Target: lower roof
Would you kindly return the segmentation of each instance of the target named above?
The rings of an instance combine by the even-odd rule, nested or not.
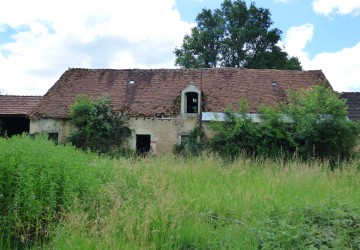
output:
[[[38,104],[42,97],[40,96],[28,96],[6,95],[0,95],[0,116],[28,116],[28,115],[33,108]]]
[[[360,120],[360,92],[344,92],[340,94],[341,97],[347,100],[348,109],[349,115],[349,119],[354,120]]]

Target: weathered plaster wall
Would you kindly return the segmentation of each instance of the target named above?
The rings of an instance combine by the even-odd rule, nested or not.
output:
[[[71,125],[69,120],[61,119],[37,119],[35,120],[30,120],[30,134],[41,133],[58,133],[58,142],[61,143],[65,143],[67,142],[67,138],[72,130],[75,128]]]
[[[198,114],[184,114],[173,118],[165,118],[161,119],[157,118],[130,118],[129,122],[129,126],[132,131],[132,135],[129,141],[129,145],[132,149],[136,149],[136,134],[146,134],[151,136],[151,152],[155,154],[160,153],[170,153],[173,149],[173,145],[180,142],[180,136],[183,135],[189,134],[196,124],[198,119]],[[58,139],[59,143],[66,143],[70,132],[74,129],[69,120],[53,119],[38,119],[30,121],[30,134],[41,133],[58,133]]]
[[[132,130],[132,136],[129,141],[131,148],[136,149],[136,134],[147,134],[151,136],[151,152],[155,154],[160,153],[168,153],[172,152],[174,144],[180,142],[180,136],[184,134],[188,134],[194,127],[197,121],[197,115],[187,115],[185,116],[180,116],[173,118],[166,118],[162,119],[152,118],[131,118],[129,122],[129,126]]]

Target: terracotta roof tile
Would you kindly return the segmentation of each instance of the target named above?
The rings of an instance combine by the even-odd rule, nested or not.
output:
[[[94,98],[107,94],[111,97],[114,108],[120,111],[128,111],[135,116],[153,116],[157,113],[162,113],[173,116],[174,102],[181,92],[185,88],[192,82],[200,89],[201,70],[177,69],[128,69],[124,70],[102,69],[68,69],[45,95],[41,102],[31,113],[31,117],[68,118],[70,106],[75,102],[75,97],[80,94],[86,94]],[[206,102],[205,111],[221,112],[228,107],[238,108],[240,99],[247,98],[249,112],[256,112],[260,104],[273,105],[286,100],[286,92],[288,88],[295,90],[321,83],[327,84],[331,87],[321,70],[309,71],[298,71],[264,70],[229,68],[202,69],[202,88]],[[273,80],[277,82],[277,86],[272,85]],[[135,81],[131,85],[129,81]]]
[[[341,97],[347,100],[348,109],[349,115],[349,119],[354,120],[360,120],[360,92],[344,92],[340,94]]]
[[[40,96],[26,96],[4,95],[0,95],[0,116],[22,115],[27,115],[30,113],[31,109],[35,107],[39,102],[42,97]]]

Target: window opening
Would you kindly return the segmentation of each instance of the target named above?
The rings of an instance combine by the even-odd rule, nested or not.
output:
[[[48,139],[54,141],[56,143],[58,143],[58,133],[48,133]]]
[[[189,92],[185,94],[186,98],[186,113],[198,113],[198,93],[194,92]]]
[[[145,155],[149,153],[150,151],[150,149],[151,135],[143,134],[142,135],[138,134],[136,136],[136,151],[138,155]]]

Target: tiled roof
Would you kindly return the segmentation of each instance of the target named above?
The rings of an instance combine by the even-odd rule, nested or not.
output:
[[[26,116],[30,113],[31,109],[35,107],[39,102],[42,97],[40,96],[26,96],[4,95],[0,95],[0,116],[22,115]]]
[[[215,68],[213,69],[194,70],[180,69],[130,69],[124,70],[102,69],[68,69],[45,95],[41,102],[31,113],[32,118],[40,117],[55,118],[68,118],[70,106],[75,102],[75,97],[80,94],[86,94],[94,98],[107,94],[111,97],[113,106],[117,111],[127,111],[134,116],[154,116],[157,112],[166,115],[173,115],[179,102],[180,92],[192,82],[200,90],[201,75],[202,73],[202,86],[205,111],[220,112],[229,107],[238,109],[241,98],[247,98],[249,112],[256,112],[260,104],[273,105],[286,100],[286,92],[288,88],[295,90],[308,87],[316,84],[325,83],[331,87],[321,70],[309,71],[239,69],[235,68]]]
[[[348,110],[349,114],[349,119],[354,120],[360,120],[360,92],[344,92],[339,95],[343,98],[346,99],[347,99]]]

